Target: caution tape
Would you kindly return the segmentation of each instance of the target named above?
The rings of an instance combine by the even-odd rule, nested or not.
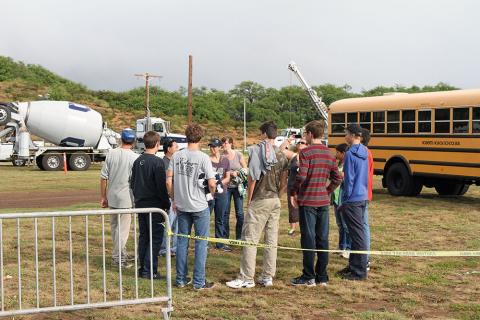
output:
[[[471,257],[473,256],[480,257],[480,251],[401,251],[397,250],[391,251],[377,251],[379,250],[366,251],[350,250],[346,252],[356,254],[363,254],[385,256],[412,257]],[[229,239],[206,237],[172,233],[170,229],[167,232],[170,237],[174,235],[195,240],[202,240],[214,243],[220,243],[229,245],[245,247],[250,246],[260,248],[273,248],[282,250],[301,251],[337,253],[345,252],[344,250],[310,249],[299,248],[297,247],[277,246],[260,243],[257,243],[249,241]]]

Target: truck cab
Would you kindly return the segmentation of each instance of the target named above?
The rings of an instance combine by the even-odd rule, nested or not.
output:
[[[293,135],[295,136],[295,144],[300,138],[303,133],[303,129],[298,128],[294,128],[290,127],[291,128],[282,129],[280,133],[276,138],[275,141],[275,145],[278,147],[289,137]]]
[[[160,144],[162,145],[164,140],[168,137],[172,138],[176,141],[179,146],[179,149],[183,149],[187,146],[186,137],[183,135],[170,133],[170,122],[158,117],[150,117],[151,124],[152,126],[152,130],[158,132],[161,138]],[[142,152],[145,148],[143,141],[143,137],[147,130],[147,117],[136,120],[136,134],[137,140],[135,148],[137,152]]]

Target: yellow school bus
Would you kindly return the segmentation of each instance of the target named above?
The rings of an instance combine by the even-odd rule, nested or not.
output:
[[[356,123],[370,131],[371,135],[369,146],[374,159],[374,174],[383,175],[382,183],[392,195],[415,196],[419,194],[423,187],[434,187],[440,195],[463,195],[471,184],[480,185],[480,89],[408,94],[404,93],[372,97],[345,99],[331,103],[329,110],[329,147],[333,148],[344,141],[344,129],[347,124]]]

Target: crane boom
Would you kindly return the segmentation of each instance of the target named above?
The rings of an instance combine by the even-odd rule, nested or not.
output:
[[[292,71],[296,76],[300,82],[302,86],[307,92],[312,102],[316,108],[322,119],[327,123],[328,121],[328,109],[324,102],[322,102],[321,98],[318,97],[315,91],[309,85],[299,70],[296,64],[292,61],[288,66],[288,69]]]

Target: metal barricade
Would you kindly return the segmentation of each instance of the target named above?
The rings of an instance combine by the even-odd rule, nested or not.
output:
[[[60,311],[64,311],[165,302],[167,306],[162,308],[163,317],[167,319],[173,310],[170,247],[170,237],[167,232],[166,243],[166,296],[155,296],[154,283],[165,283],[154,279],[152,264],[152,214],[161,214],[165,222],[165,226],[169,226],[168,213],[158,208],[138,209],[93,210],[66,212],[41,212],[0,214],[0,291],[1,307],[0,316],[10,316]],[[122,214],[133,214],[134,244],[135,263],[133,290],[129,290],[130,298],[124,297],[124,288],[125,280],[131,284],[131,277],[125,279],[125,267],[123,266],[120,233]],[[139,286],[137,254],[137,214],[148,214],[149,230],[150,278],[143,280]],[[118,270],[107,272],[106,262],[105,215],[118,215]],[[74,279],[75,272],[80,272],[74,265],[74,258],[79,259],[80,253],[75,249],[72,234],[72,218],[77,219],[84,216],[84,241],[82,245],[84,255],[83,259],[85,277],[79,281]],[[118,273],[118,299],[112,299],[112,294],[107,291],[107,286]],[[35,277],[30,282],[22,279],[22,273],[27,266],[33,267]],[[89,240],[89,231],[94,231],[96,238],[101,238],[101,245],[97,243],[97,247],[92,246]],[[68,287],[58,288],[66,282],[59,280],[61,271],[68,270]],[[68,239],[60,243],[68,242],[63,248],[59,248],[60,239],[67,231],[62,232],[60,226],[68,230]],[[91,222],[95,219],[101,218],[101,228],[89,226],[89,217]],[[39,225],[52,230],[45,233],[46,237],[39,238]],[[27,242],[32,236],[32,231],[26,223],[33,220],[33,249]],[[98,273],[102,274],[101,279],[93,281],[96,296],[92,298],[92,274],[98,279]],[[76,237],[81,233],[83,226],[74,223]],[[39,256],[39,241],[43,243],[51,241],[51,247],[43,246]],[[31,299],[26,302],[23,298],[26,294],[21,291],[26,287]],[[34,253],[29,257],[22,257],[23,251],[27,251],[27,247]],[[65,247],[68,247],[68,261],[60,261],[65,252]],[[89,255],[94,249],[101,250],[101,262],[98,255]],[[18,276],[16,281],[5,272],[12,273],[16,272]],[[91,272],[92,266],[101,269],[96,275]],[[65,303],[66,295],[65,290],[69,292],[69,303]],[[141,288],[147,297],[140,297],[139,288]],[[6,228],[6,223],[12,221],[13,228]],[[150,281],[150,287],[145,287],[144,281]],[[22,236],[22,228],[30,231]],[[67,218],[67,225],[59,225]],[[17,267],[11,265],[16,260]],[[16,293],[6,295],[6,291]],[[16,242],[14,229],[16,224]],[[47,253],[50,259],[44,258]],[[25,271],[25,277],[29,273]],[[62,268],[59,272],[60,264]]]

